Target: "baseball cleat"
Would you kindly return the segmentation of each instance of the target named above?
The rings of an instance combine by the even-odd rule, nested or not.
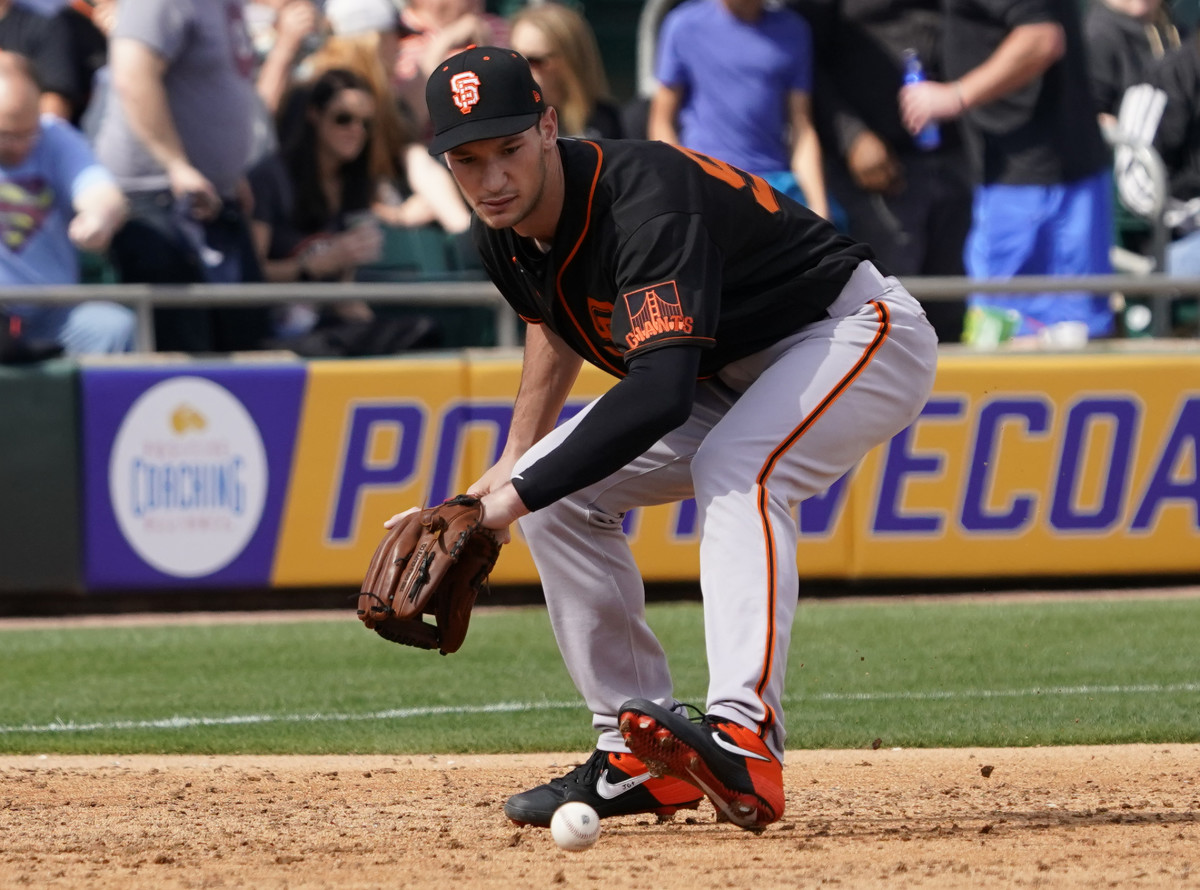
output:
[[[583,763],[564,776],[511,797],[504,806],[505,815],[517,825],[549,826],[555,810],[566,801],[582,801],[590,805],[601,818],[646,813],[656,814],[662,819],[670,818],[678,809],[696,809],[703,798],[701,790],[685,781],[670,777],[654,777],[639,759],[629,754],[597,750]]]
[[[643,699],[631,699],[621,706],[619,728],[628,746],[654,776],[673,777],[693,784],[703,790],[717,809],[719,819],[726,819],[745,829],[759,830],[782,817],[785,802],[782,779],[782,765],[754,730],[712,715],[705,715],[693,720]]]

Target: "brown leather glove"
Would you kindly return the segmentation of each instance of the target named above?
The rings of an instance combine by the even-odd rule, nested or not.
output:
[[[389,531],[375,551],[360,591],[357,614],[366,627],[393,642],[425,649],[437,649],[444,655],[457,651],[465,638],[474,604],[498,558],[501,546],[493,532],[481,526],[482,510],[478,497],[459,495],[442,504],[405,516]],[[432,624],[422,618],[427,613],[435,618]]]

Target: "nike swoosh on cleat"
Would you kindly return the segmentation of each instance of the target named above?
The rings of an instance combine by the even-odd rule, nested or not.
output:
[[[712,735],[713,740],[718,746],[727,751],[734,754],[766,762],[770,762],[770,758],[740,747],[722,738],[720,732],[714,731]]]
[[[651,776],[649,772],[628,779],[617,783],[609,783],[608,778],[608,771],[604,770],[596,783],[596,790],[599,796],[607,800],[613,799],[627,792],[649,780]]]

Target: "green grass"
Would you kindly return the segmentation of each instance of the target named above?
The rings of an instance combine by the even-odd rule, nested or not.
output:
[[[589,749],[594,741],[589,718],[560,661],[544,609],[521,608],[476,614],[464,649],[449,658],[392,645],[363,630],[348,612],[345,621],[226,625],[0,630],[0,753],[451,753]],[[877,738],[890,747],[1038,745],[1200,741],[1200,687],[1195,646],[1200,636],[1200,599],[1075,600],[1052,602],[937,602],[900,598],[888,603],[804,602],[793,630],[787,694],[789,748],[867,747]],[[706,680],[700,606],[692,602],[651,606],[649,618],[669,652],[679,697],[703,704]]]

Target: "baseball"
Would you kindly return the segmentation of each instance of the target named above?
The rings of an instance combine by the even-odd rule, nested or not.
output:
[[[564,850],[575,851],[587,849],[595,843],[600,833],[600,818],[592,807],[582,801],[570,801],[559,806],[553,815],[550,826],[552,836],[558,847]]]

